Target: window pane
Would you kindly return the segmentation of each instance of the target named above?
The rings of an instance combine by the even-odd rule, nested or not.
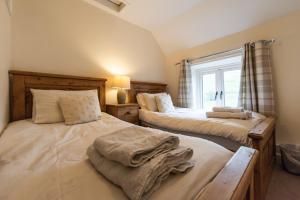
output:
[[[216,105],[215,95],[216,91],[216,74],[214,73],[210,74],[204,74],[202,78],[203,95],[202,99],[203,101],[203,109],[208,110],[212,109],[212,107]]]
[[[233,70],[229,71],[225,71],[224,74],[224,88],[225,102],[225,106],[229,106],[234,107],[238,106],[239,87],[240,85],[240,75],[241,71],[239,70]]]
[[[229,53],[216,55],[215,57],[201,59],[196,65],[192,65],[193,93],[193,99],[194,105],[198,108],[209,110],[214,106],[237,106],[238,102],[239,89],[240,79],[240,73],[242,57],[243,51],[238,50],[230,55]],[[218,95],[215,101],[215,94],[218,90]],[[220,97],[221,91],[223,91],[221,96]]]

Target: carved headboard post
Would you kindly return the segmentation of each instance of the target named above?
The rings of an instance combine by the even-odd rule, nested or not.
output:
[[[106,79],[98,78],[92,78],[75,76],[61,75],[41,73],[31,72],[17,71],[9,71],[9,75],[10,111],[10,122],[24,119],[31,118],[32,114],[32,95],[30,91],[31,88],[36,89],[43,89],[48,90],[52,89],[59,90],[86,90],[97,89],[98,93],[99,101],[102,111],[105,111],[105,85]]]
[[[131,103],[135,103],[137,102],[136,97],[137,94],[140,93],[157,93],[166,92],[167,90],[167,84],[161,83],[146,82],[136,81],[131,81],[131,89],[130,89],[128,94],[129,98],[129,102]]]

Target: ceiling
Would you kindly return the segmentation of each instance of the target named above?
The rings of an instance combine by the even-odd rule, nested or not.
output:
[[[122,0],[128,5],[120,12],[115,12],[97,3],[97,0],[85,0],[90,3],[115,15],[129,22],[151,31],[165,54],[169,54],[186,48],[190,48],[246,29],[262,23],[277,17],[279,17],[300,9],[300,0]]]

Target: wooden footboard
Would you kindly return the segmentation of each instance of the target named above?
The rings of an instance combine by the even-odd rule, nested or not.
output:
[[[240,148],[220,172],[207,187],[203,192],[198,198],[198,200],[250,200],[254,200],[254,170],[258,156],[258,152],[254,149],[249,148],[245,147],[240,147]]]
[[[275,159],[275,147],[276,149],[275,140],[275,118],[267,118],[259,124],[254,128],[250,130],[249,135],[251,139],[253,148],[259,151],[259,155],[258,160],[255,167],[254,185],[255,195],[255,200],[264,200],[269,184],[270,179],[272,174],[272,169]],[[149,124],[141,124],[148,127],[149,128]],[[175,132],[170,130],[166,131]],[[190,134],[184,134],[187,135],[192,135]],[[159,128],[151,126],[150,127]],[[164,130],[166,129],[158,128]],[[183,134],[185,133],[180,133]],[[200,136],[195,136],[198,137]]]
[[[252,140],[252,147],[259,151],[259,157],[255,167],[255,175],[254,179],[255,183],[255,200],[261,200],[265,199],[266,194],[272,173],[272,170],[275,159],[276,144],[275,141],[275,118],[267,118],[259,124],[249,132],[249,136]]]
[[[259,151],[259,155],[257,163],[255,167],[255,175],[254,180],[255,184],[255,200],[264,200],[271,176],[273,164],[275,159],[275,118],[267,118],[259,124],[249,132],[249,136],[252,141],[252,147]],[[165,84],[150,83],[144,82],[131,82],[131,89],[129,94],[130,98],[130,102],[136,102],[136,94],[141,93],[139,92],[154,93],[165,92],[167,85]]]

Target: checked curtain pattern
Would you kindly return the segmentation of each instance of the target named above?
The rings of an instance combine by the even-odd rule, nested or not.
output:
[[[274,116],[275,114],[274,97],[273,90],[272,75],[272,71],[270,49],[270,45],[265,41],[261,41],[254,43],[248,43],[244,45],[244,54],[242,70],[241,75],[241,79],[239,99],[239,105],[245,109],[253,111],[258,112],[267,116]]]
[[[180,68],[179,83],[177,100],[178,104],[179,107],[188,108],[192,107],[192,80],[191,67],[187,60],[183,60],[180,64]]]

